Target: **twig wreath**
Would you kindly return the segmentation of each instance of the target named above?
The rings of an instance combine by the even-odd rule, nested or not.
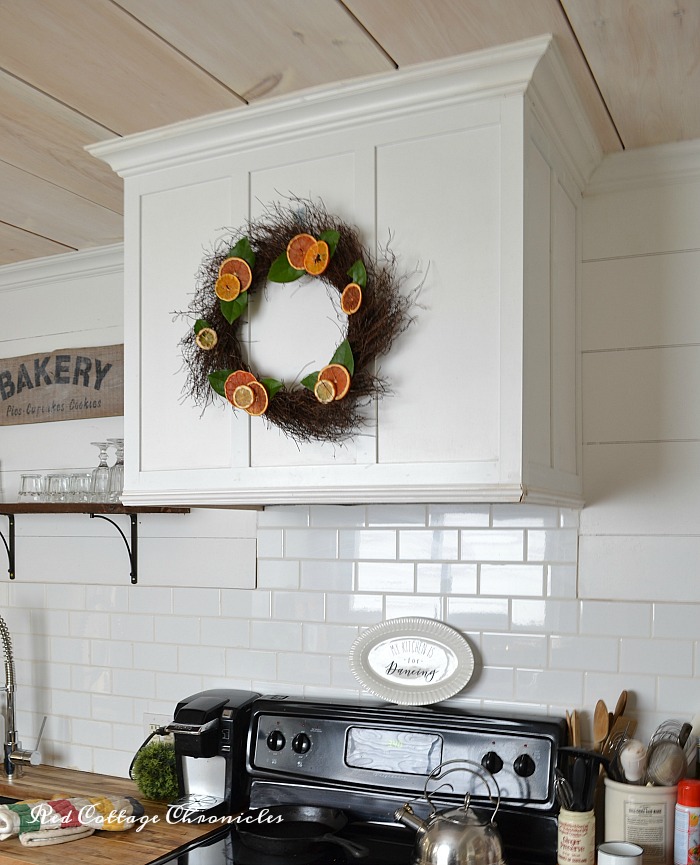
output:
[[[396,337],[410,325],[412,297],[401,294],[395,256],[386,249],[380,262],[361,245],[357,229],[328,214],[323,203],[293,198],[291,206],[271,205],[264,216],[216,242],[211,253],[204,256],[197,274],[194,296],[187,317],[196,319],[193,327],[180,342],[188,374],[185,390],[196,404],[207,406],[215,393],[227,399],[234,408],[265,419],[297,441],[345,441],[365,423],[362,406],[388,392],[388,385],[375,370],[375,360],[389,351]],[[241,326],[251,295],[266,288],[269,283],[287,284],[307,275],[321,279],[348,322],[346,335],[326,365],[291,387],[250,367],[241,340]],[[292,322],[289,330],[303,338],[301,322]]]

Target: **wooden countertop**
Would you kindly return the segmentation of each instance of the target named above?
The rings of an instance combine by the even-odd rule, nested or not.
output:
[[[219,828],[219,823],[202,826],[183,823],[166,823],[166,806],[146,799],[140,794],[134,782],[127,779],[48,766],[28,767],[22,777],[10,783],[0,773],[0,795],[21,799],[47,799],[59,795],[71,796],[126,795],[135,797],[143,804],[147,816],[159,819],[148,821],[140,831],[136,831],[137,825],[123,832],[97,831],[88,837],[58,845],[31,848],[23,846],[16,837],[0,842],[0,865],[16,865],[22,863],[33,865],[54,865],[58,862],[69,862],[74,865],[146,865],[153,860]]]

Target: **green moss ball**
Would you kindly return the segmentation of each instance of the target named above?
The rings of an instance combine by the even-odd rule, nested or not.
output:
[[[178,795],[178,786],[176,772],[176,763],[174,745],[166,741],[152,741],[140,751],[136,758],[133,768],[133,778],[142,794],[148,799],[160,801],[174,801]]]

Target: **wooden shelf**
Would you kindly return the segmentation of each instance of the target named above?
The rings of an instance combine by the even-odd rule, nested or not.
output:
[[[47,513],[60,514],[78,513],[89,514],[122,514],[145,513],[189,513],[190,509],[186,507],[154,506],[148,506],[126,507],[120,504],[107,503],[39,503],[0,502],[0,514],[8,515],[13,514]]]
[[[188,514],[191,510],[186,507],[154,506],[128,507],[114,503],[0,503],[0,515],[8,518],[8,538],[0,531],[0,538],[5,546],[8,558],[8,573],[11,580],[15,580],[15,516],[34,514],[83,514],[93,518],[101,519],[112,524],[121,536],[126,546],[131,568],[130,575],[132,585],[138,582],[138,526],[137,515],[145,513],[169,513]],[[130,521],[130,542],[120,527],[110,516],[127,515]]]

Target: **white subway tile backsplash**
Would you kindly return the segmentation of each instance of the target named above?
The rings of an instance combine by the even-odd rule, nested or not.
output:
[[[541,704],[551,704],[557,706],[581,706],[583,694],[583,673],[569,670],[548,670],[516,669],[514,696],[519,700],[532,701],[533,695],[537,695],[537,701]]]
[[[647,637],[651,636],[652,608],[650,604],[642,603],[590,601],[581,601],[580,606],[580,630],[582,634],[605,636],[609,635],[623,637]],[[666,636],[676,636],[672,634]]]
[[[577,632],[578,607],[575,601],[521,599],[512,600],[511,618],[513,630],[538,631],[548,633],[573,633]]]
[[[262,511],[258,513],[258,523],[259,529],[287,527],[304,527],[309,525],[309,508],[305,506],[268,506]]]
[[[69,615],[69,625],[71,634],[76,636],[93,637],[101,637],[109,633],[110,625],[110,618],[107,613],[93,612],[71,612]]]
[[[657,603],[652,606],[652,637],[675,639],[683,635],[693,638],[700,634],[700,620],[697,607],[691,604],[669,604]]]
[[[459,549],[458,545],[459,537],[458,532],[450,529],[427,529],[423,530],[403,530],[399,532],[399,558],[414,560],[457,560]]]
[[[302,647],[302,626],[300,622],[280,622],[274,621],[268,622],[259,621],[251,623],[250,644],[252,649],[269,650],[275,650],[283,652],[290,651],[300,651]]]
[[[20,725],[33,732],[45,710],[49,716],[46,751],[57,763],[127,772],[128,762],[144,736],[144,713],[170,714],[181,697],[211,687],[242,687],[322,698],[335,695],[376,702],[353,677],[347,656],[361,630],[387,619],[416,616],[445,621],[467,637],[476,657],[476,673],[457,702],[490,710],[563,714],[563,708],[591,708],[601,695],[612,707],[622,687],[630,689],[632,710],[643,715],[647,726],[665,711],[679,713],[700,669],[700,640],[694,639],[698,605],[615,599],[611,601],[577,597],[577,510],[544,507],[497,505],[410,505],[294,506],[268,508],[259,513],[257,588],[232,587],[224,573],[205,585],[117,585],[34,583],[25,587],[0,585],[8,600],[7,617],[15,648],[17,673],[23,693]]]
[[[545,574],[546,596],[554,598],[575,598],[577,591],[577,571],[576,564],[564,565],[560,564],[546,565]]]
[[[186,674],[197,675],[205,671],[210,672],[223,669],[225,664],[225,649],[221,647],[199,646],[183,646],[178,649],[178,661],[177,670]]]
[[[367,505],[367,525],[372,527],[393,526],[399,527],[406,526],[427,526],[427,511],[425,505],[402,504],[388,504],[386,505]]]
[[[491,511],[489,505],[428,505],[428,526],[439,526],[465,528],[488,527],[490,523],[490,515]]]
[[[385,602],[386,619],[411,616],[416,616],[439,620],[444,619],[444,612],[445,600],[440,596],[388,595]]]
[[[516,530],[470,530],[460,531],[461,539],[461,550],[460,559],[471,561],[503,561],[522,562],[524,558],[524,532]]]
[[[528,505],[525,509],[521,505],[497,504],[492,507],[492,524],[494,528],[505,527],[556,527],[559,523],[559,509],[547,506]]]
[[[320,624],[304,624],[303,629],[303,650],[307,652],[324,653],[335,655],[341,654],[346,656],[358,634],[360,629],[354,626],[348,625]]]
[[[165,615],[172,612],[173,601],[172,596],[173,591],[171,588],[157,587],[139,586],[137,591],[132,592],[129,598],[129,612],[136,613],[153,613]]]
[[[325,598],[322,593],[304,592],[290,592],[278,591],[273,593],[272,602],[272,608],[273,618],[278,621],[323,621],[325,617]]]
[[[264,589],[298,589],[300,581],[300,562],[295,560],[262,559],[258,561],[257,574],[257,586]]]
[[[91,640],[89,643],[89,661],[93,666],[109,668],[116,667],[123,667],[128,668],[132,666],[133,652],[133,644],[125,641],[107,640]],[[159,647],[153,647],[155,655]]]
[[[377,623],[383,620],[384,595],[380,594],[357,593],[353,594],[329,593],[326,597],[326,622],[331,623],[348,623],[360,625],[369,625]]]
[[[154,640],[158,643],[168,643],[176,645],[187,644],[199,644],[201,638],[200,623],[198,618],[191,618],[184,616],[175,616],[167,617],[154,617]],[[142,636],[138,639],[148,639]],[[138,627],[138,621],[135,626]]]
[[[693,676],[693,654],[694,646],[692,640],[695,635],[690,633],[688,639],[666,640],[662,639],[646,640],[631,638],[622,638],[620,650],[620,668],[621,672],[642,673],[651,673],[661,676],[670,672],[679,676]],[[679,633],[679,637],[686,636]]]
[[[201,620],[201,645],[237,648],[247,648],[250,644],[250,620],[239,618],[207,618]]]
[[[278,678],[283,681],[298,683],[304,685],[318,685],[327,686],[331,684],[330,669],[330,655],[290,652],[281,654],[278,659],[277,670]]]
[[[301,563],[301,590],[317,590],[329,592],[340,591],[352,591],[354,576],[354,563],[350,561],[306,561]]]
[[[175,615],[202,616],[218,616],[221,612],[221,597],[219,588],[204,588],[196,586],[192,588],[177,588],[173,590],[173,602],[172,611]]]
[[[310,526],[315,527],[331,527],[335,528],[348,527],[363,527],[366,523],[366,510],[364,505],[315,505],[310,507]]]
[[[613,637],[604,638],[600,637],[585,637],[569,635],[550,636],[550,656],[551,666],[557,669],[565,669],[589,671],[600,671],[615,672],[618,668],[618,660],[619,640]]]
[[[273,651],[265,651],[234,649],[226,649],[226,664],[225,671],[228,677],[244,681],[265,680],[274,681],[276,674],[277,660],[278,654]]]
[[[465,631],[485,631],[508,630],[509,622],[509,601],[505,598],[477,598],[447,597],[447,622],[453,626]]]
[[[338,532],[334,529],[313,529],[286,529],[284,535],[284,544],[285,554],[288,558],[299,559],[335,559],[338,554]],[[267,556],[269,553],[261,553],[260,556]]]
[[[578,535],[576,529],[546,529],[544,530],[527,530],[527,560],[541,562],[576,562]]]
[[[481,639],[481,652],[484,664],[491,666],[525,667],[530,668],[536,667],[543,668],[547,667],[547,637],[543,635],[524,635],[500,632],[501,633],[483,633]]]
[[[509,596],[531,596],[542,597],[544,590],[544,575],[542,567],[534,565],[508,564],[501,565],[489,564],[481,564],[479,580],[480,594],[484,595]]]
[[[339,541],[338,554],[340,559],[397,559],[397,532],[377,529],[378,530],[359,530],[355,531],[343,530],[339,531]]]
[[[477,563],[467,564],[422,562],[416,565],[416,592],[449,595],[477,594]]]
[[[356,587],[359,592],[381,592],[385,593],[400,592],[405,593],[414,591],[415,579],[414,565],[409,563],[359,562],[356,566],[357,570]]]

